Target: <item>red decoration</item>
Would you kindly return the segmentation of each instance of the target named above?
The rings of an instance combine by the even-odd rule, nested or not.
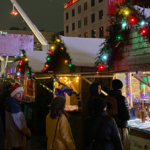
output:
[[[23,63],[23,61],[21,59],[19,63]]]
[[[20,76],[17,76],[17,79],[20,79]]]
[[[11,15],[18,15],[18,12],[14,10],[12,10],[11,13]]]
[[[141,30],[142,34],[146,34],[147,32],[147,30],[145,29],[143,29]]]
[[[45,72],[46,68],[46,67],[44,67],[43,69]]]
[[[18,71],[21,71],[21,68],[18,68]]]
[[[102,64],[98,66],[99,70],[104,70],[104,64],[103,66]]]
[[[50,49],[49,54],[52,54],[52,51]]]
[[[130,23],[135,24],[137,21],[138,20],[134,17],[130,17],[130,21],[129,19]]]

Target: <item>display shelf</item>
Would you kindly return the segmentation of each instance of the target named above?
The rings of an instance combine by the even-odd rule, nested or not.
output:
[[[142,124],[141,119],[135,119],[133,120],[129,120],[128,122],[128,126],[129,128],[144,132],[149,133],[150,135],[150,122],[149,121],[145,121],[145,123],[143,123]]]

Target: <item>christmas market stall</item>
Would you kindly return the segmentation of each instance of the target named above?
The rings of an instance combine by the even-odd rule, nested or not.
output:
[[[110,15],[110,25],[107,30],[109,32],[109,36],[106,39],[104,45],[101,49],[96,63],[99,65],[104,64],[109,66],[109,72],[114,74],[114,78],[120,79],[124,83],[123,91],[123,95],[126,96],[129,102],[131,116],[131,120],[129,122],[130,134],[131,150],[146,149],[150,149],[150,89],[150,31],[150,9],[146,8],[142,8],[137,6],[133,6],[132,3],[126,0],[119,6],[118,4],[117,8],[116,13]],[[101,58],[105,55],[108,59],[105,61]]]
[[[106,73],[107,69],[103,65],[99,66],[99,72],[95,65],[95,59],[101,44],[104,42],[104,39],[88,38],[69,37],[59,36],[58,34],[54,34],[52,38],[52,42],[46,60],[45,65],[43,65],[43,74],[37,74],[34,76],[34,80],[50,79],[51,77],[53,80],[53,89],[54,96],[62,96],[66,98],[66,105],[65,109],[69,114],[69,119],[75,140],[77,145],[77,149],[80,150],[82,143],[82,137],[81,133],[83,132],[82,129],[83,120],[84,120],[86,116],[87,106],[87,102],[90,95],[89,88],[90,84],[94,82],[100,82],[102,85],[102,93],[104,96],[107,95],[107,91],[109,90],[110,81],[112,80],[113,74]],[[104,72],[100,75],[101,70]]]
[[[20,55],[17,57],[16,58],[15,62],[10,63],[8,64],[6,72],[7,72],[7,79],[11,80],[15,80],[15,82],[20,84],[24,89],[24,96],[23,100],[24,108],[24,114],[27,120],[28,124],[32,124],[30,125],[32,129],[34,125],[33,121],[35,122],[33,118],[34,114],[38,110],[33,110],[35,109],[36,101],[36,96],[35,91],[36,85],[34,84],[39,84],[37,85],[41,86],[40,84],[44,85],[42,84],[44,83],[39,83],[31,79],[31,76],[42,72],[43,64],[44,66],[46,55],[47,57],[47,52],[41,51],[30,51],[20,50]],[[39,106],[40,108],[40,103],[37,107]],[[42,89],[43,91],[43,86],[42,87],[41,91]],[[35,118],[37,118],[36,116]]]

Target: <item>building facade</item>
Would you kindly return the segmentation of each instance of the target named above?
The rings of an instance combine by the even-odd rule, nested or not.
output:
[[[108,22],[108,18],[107,14],[108,14],[107,0],[69,0],[64,6],[64,34],[65,36],[80,37],[98,38],[102,38],[107,35],[106,30],[105,32]]]

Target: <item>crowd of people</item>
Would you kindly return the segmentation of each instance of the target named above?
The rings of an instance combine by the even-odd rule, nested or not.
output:
[[[115,78],[112,83],[113,90],[109,92],[108,96],[104,98],[101,94],[101,85],[97,83],[90,84],[90,90],[91,94],[88,101],[87,110],[87,114],[88,116],[85,122],[83,132],[83,149],[86,150],[130,150],[130,145],[127,121],[130,119],[129,107],[127,99],[122,95],[122,91],[123,85],[121,81]],[[11,148],[11,150],[21,150],[25,147],[27,139],[31,137],[31,131],[27,126],[26,121],[20,103],[22,99],[24,89],[17,84],[12,87],[9,83],[5,88],[4,92],[1,93],[0,98],[0,149],[3,150],[5,145]],[[68,120],[68,114],[64,111],[66,100],[62,97],[55,97],[52,101],[49,113],[46,117],[46,126],[47,146],[47,150],[76,150],[75,144],[71,130]]]

